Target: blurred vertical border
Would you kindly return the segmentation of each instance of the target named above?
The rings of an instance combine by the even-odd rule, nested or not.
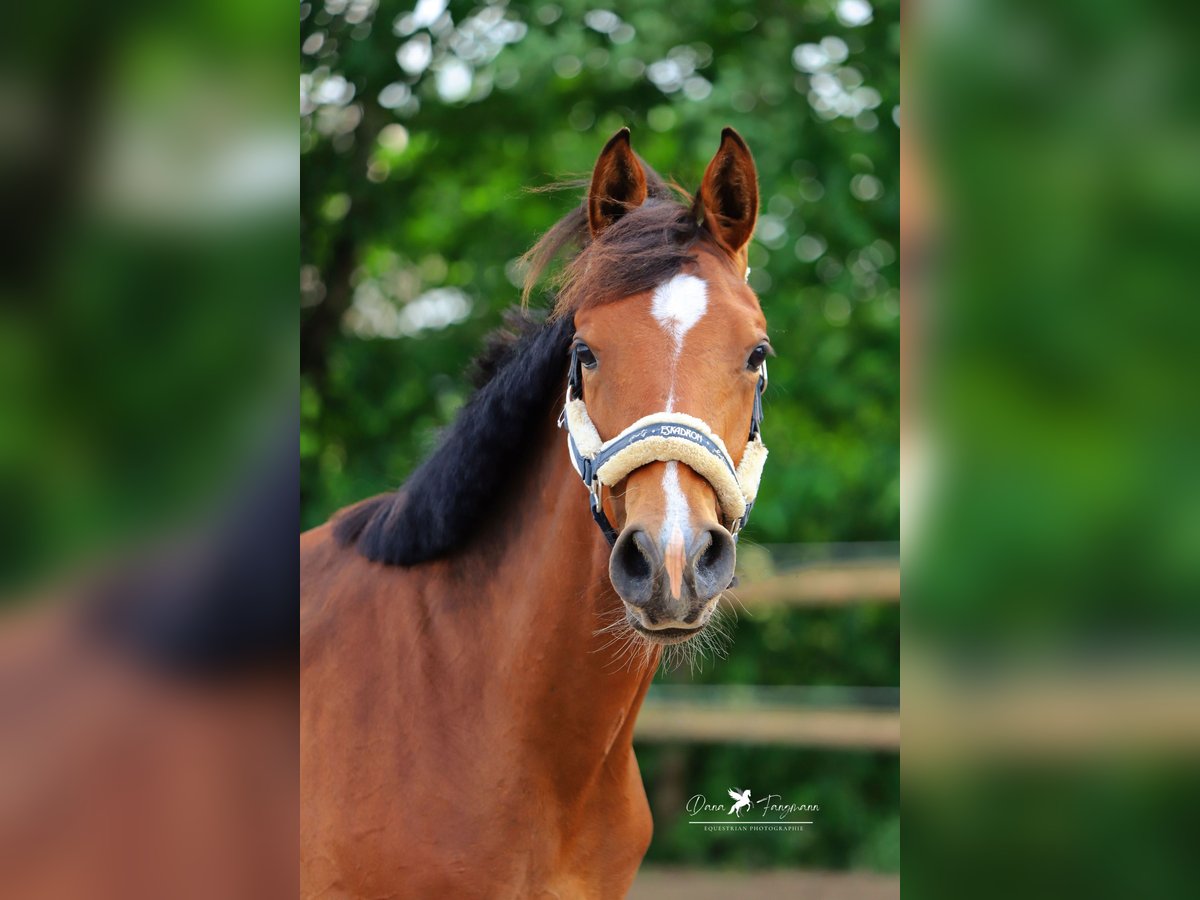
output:
[[[149,4],[28,4],[13,8],[0,74],[0,173],[5,213],[0,320],[0,498],[0,584],[8,597],[70,570],[92,566],[213,511],[271,432],[295,428],[297,325],[295,310],[298,174],[293,45],[298,26],[270,8],[221,0],[160,7]]]
[[[296,710],[297,338],[298,150],[294,12],[231,0],[175,4],[51,2],[6,7],[0,61],[0,184],[4,214],[0,261],[0,880],[5,897],[275,897],[296,893]]]
[[[1174,897],[1194,895],[1200,875],[1193,844],[1200,724],[1197,600],[1200,596],[1200,407],[1195,398],[1198,322],[1194,261],[1200,233],[1200,133],[1195,9],[1180,4],[1119,2],[1091,4],[917,2],[907,7],[902,217],[904,278],[904,711],[905,877],[914,897]]]

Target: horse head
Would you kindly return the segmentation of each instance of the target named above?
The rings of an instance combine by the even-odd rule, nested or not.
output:
[[[608,142],[595,166],[587,199],[587,242],[571,266],[559,309],[573,314],[572,363],[564,418],[576,467],[593,493],[593,509],[612,546],[609,567],[611,580],[624,605],[627,624],[650,642],[672,645],[702,632],[734,574],[737,531],[749,516],[766,452],[757,434],[770,345],[759,301],[748,285],[747,245],[753,232],[758,204],[756,172],[750,152],[737,133],[728,127],[695,195],[681,204],[633,151],[625,128]]]

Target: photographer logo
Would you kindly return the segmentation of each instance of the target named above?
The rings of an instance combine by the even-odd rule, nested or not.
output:
[[[700,826],[707,831],[743,830],[754,831],[801,831],[814,824],[811,814],[819,811],[819,804],[784,803],[780,794],[768,794],[755,799],[750,789],[731,788],[727,792],[732,801],[728,803],[710,803],[705,795],[697,794],[690,798],[686,805],[690,825]]]

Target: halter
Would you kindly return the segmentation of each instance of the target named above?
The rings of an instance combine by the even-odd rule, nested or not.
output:
[[[611,548],[619,536],[602,509],[601,487],[612,487],[635,470],[656,461],[681,461],[713,486],[722,511],[731,523],[729,529],[734,541],[749,519],[768,452],[761,439],[762,395],[769,381],[765,362],[760,366],[747,442],[740,464],[735,465],[722,439],[703,420],[683,413],[657,412],[639,419],[609,441],[602,441],[588,413],[582,394],[582,370],[577,348],[572,348],[564,408],[557,424],[568,431],[568,448],[571,462],[589,492],[591,513]]]

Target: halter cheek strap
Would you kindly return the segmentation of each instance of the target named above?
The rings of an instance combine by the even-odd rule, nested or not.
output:
[[[722,439],[702,420],[684,413],[658,412],[639,419],[609,441],[602,441],[589,415],[581,393],[582,383],[579,361],[573,348],[565,404],[558,424],[567,430],[570,460],[589,492],[592,515],[611,547],[617,539],[616,531],[603,511],[601,495],[602,486],[612,487],[637,469],[656,461],[679,461],[688,466],[712,485],[723,513],[731,524],[729,529],[734,539],[747,522],[755,500],[767,454],[760,429],[763,416],[761,398],[767,383],[765,362],[760,370],[747,442],[739,464],[735,464]]]

